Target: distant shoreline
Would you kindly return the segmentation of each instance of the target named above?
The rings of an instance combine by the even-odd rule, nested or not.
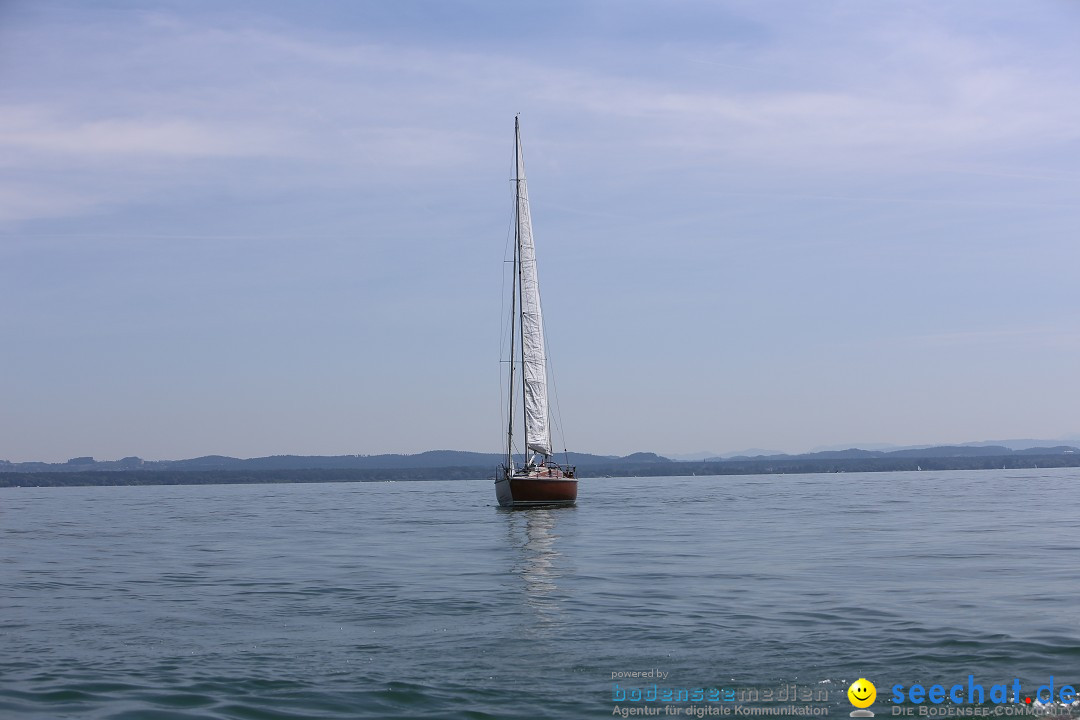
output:
[[[736,460],[685,462],[668,461],[658,462],[595,464],[579,467],[578,477],[585,479],[612,477],[658,477],[795,474],[824,474],[876,472],[1016,469],[1080,467],[1080,453],[1049,453],[1044,455],[1022,454],[953,457],[915,456],[893,457],[819,458],[797,456]],[[496,474],[493,465],[463,467],[371,468],[311,468],[232,470],[78,470],[62,472],[0,472],[0,488],[27,487],[304,483],[325,482],[445,481],[491,479]]]

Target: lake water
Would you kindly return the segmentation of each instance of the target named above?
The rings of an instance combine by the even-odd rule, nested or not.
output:
[[[607,479],[583,480],[576,509],[498,510],[490,481],[0,489],[0,718],[604,718],[627,709],[700,718],[752,706],[783,715],[788,699],[813,691],[815,713],[845,718],[852,709],[846,688],[862,676],[877,685],[877,716],[892,714],[891,686],[975,684],[1020,683],[1026,697],[1043,684],[1080,686],[1080,519],[1075,509],[1079,471],[1056,470]],[[694,702],[677,692],[711,688],[731,695]],[[1010,702],[985,708],[1021,712],[1033,706]],[[927,710],[973,710],[947,701]],[[650,671],[668,674],[654,678],[612,675]],[[675,702],[650,699],[673,689]],[[920,711],[909,702],[896,711]]]

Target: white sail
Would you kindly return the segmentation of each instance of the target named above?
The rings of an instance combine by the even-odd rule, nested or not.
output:
[[[535,253],[520,137],[518,131],[516,167],[518,241],[519,245],[521,322],[524,373],[524,391],[526,438],[526,448],[548,457],[552,454],[548,418],[548,398],[546,384],[546,361],[540,298]]]

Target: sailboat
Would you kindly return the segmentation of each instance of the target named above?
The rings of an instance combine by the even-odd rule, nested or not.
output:
[[[534,242],[521,145],[519,119],[515,116],[515,206],[514,284],[511,293],[511,337],[509,349],[509,409],[505,462],[500,467],[494,483],[499,506],[513,508],[543,506],[574,505],[577,495],[576,468],[554,462],[550,428],[547,383],[547,363]],[[521,394],[520,398],[525,447],[520,466],[515,463],[514,450],[516,376],[520,367]]]

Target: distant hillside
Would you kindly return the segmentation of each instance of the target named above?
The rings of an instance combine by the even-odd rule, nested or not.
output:
[[[90,457],[74,458],[64,463],[13,463],[0,460],[0,487],[27,485],[118,485],[295,482],[349,482],[399,480],[447,480],[492,478],[503,459],[502,454],[440,450],[411,455],[279,456],[246,459],[212,456],[173,461],[145,461],[135,457],[99,462]],[[966,445],[889,451],[852,448],[795,455],[778,455],[677,462],[654,453],[640,452],[621,457],[569,453],[569,463],[577,466],[580,478],[598,477],[820,473],[1080,467],[1080,448],[1068,445],[1013,450],[1003,446]]]
[[[133,456],[115,461],[97,461],[90,457],[74,458],[63,463],[24,462],[19,464],[0,460],[0,472],[61,472],[168,471],[177,472],[295,470],[377,470],[451,468],[494,468],[504,461],[503,454],[445,450],[435,450],[412,455],[402,454],[324,456],[307,456],[285,455],[243,459],[215,455],[189,459],[165,461],[147,461]],[[670,459],[651,453],[639,452],[624,457],[595,455],[581,453],[557,454],[557,460],[583,468],[597,466],[608,468],[647,463],[671,463]]]
[[[750,457],[740,456],[721,458],[708,458],[705,462],[715,463],[757,461],[827,460],[836,459],[901,458],[957,458],[1006,457],[1014,455],[1050,455],[1080,453],[1077,447],[1061,445],[1054,447],[1041,446],[1015,450],[1002,446],[972,444],[959,446],[944,446],[920,448],[907,448],[889,451],[852,448],[844,450],[831,450],[792,455],[786,454],[762,455]]]

